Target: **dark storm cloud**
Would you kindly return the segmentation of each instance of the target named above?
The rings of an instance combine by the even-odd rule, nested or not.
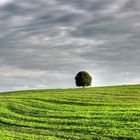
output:
[[[139,75],[140,77],[139,68],[140,50],[139,46],[140,42],[139,40],[140,36],[140,13],[139,6],[140,2],[137,0],[116,0],[118,1],[110,0],[70,0],[72,1],[63,0],[59,1],[55,0],[48,1],[44,0],[27,0],[29,1],[21,0],[3,0],[0,4],[0,78],[1,90],[5,89],[34,88],[42,88],[46,86],[49,88],[54,87],[69,87],[74,86],[73,76],[80,70],[88,70],[94,77],[94,85],[98,86],[101,85],[136,83],[140,82]]]

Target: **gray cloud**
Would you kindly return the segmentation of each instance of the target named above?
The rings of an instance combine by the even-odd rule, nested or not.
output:
[[[140,13],[139,0],[120,0],[116,1],[112,0],[79,0],[75,1],[75,0],[68,1],[64,0],[59,1],[55,0],[50,1],[40,0],[41,1],[35,0],[17,0],[9,1],[8,0],[3,3],[0,3],[0,90],[8,90],[34,88],[45,88],[74,87],[74,75],[80,70],[88,70],[94,77],[93,86],[120,84],[139,83],[140,81],[139,65],[140,53],[139,42],[140,32],[140,22],[139,17]]]

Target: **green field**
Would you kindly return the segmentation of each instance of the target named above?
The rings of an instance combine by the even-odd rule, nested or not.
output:
[[[65,89],[45,90],[23,91],[4,93],[0,93],[0,140],[64,140],[118,140],[140,140],[140,85],[132,85],[128,86],[120,86],[108,87],[77,89]]]

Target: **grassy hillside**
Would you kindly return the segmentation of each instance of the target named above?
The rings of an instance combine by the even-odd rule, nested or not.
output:
[[[114,140],[140,140],[140,85],[135,85],[131,86],[105,87],[100,88],[78,89],[51,90],[22,91],[18,92],[6,93],[0,93],[0,139],[3,140],[61,140],[65,139],[76,140]]]

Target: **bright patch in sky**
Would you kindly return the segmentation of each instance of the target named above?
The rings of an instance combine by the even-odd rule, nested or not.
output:
[[[2,6],[12,1],[13,0],[0,0],[0,6]]]

